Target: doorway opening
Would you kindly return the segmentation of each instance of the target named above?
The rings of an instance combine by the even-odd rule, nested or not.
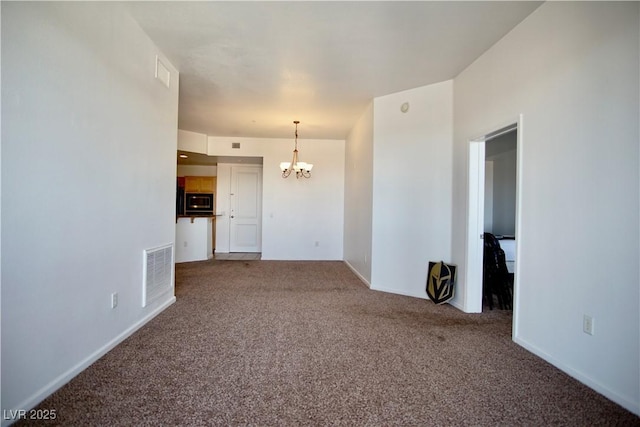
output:
[[[483,312],[483,306],[488,306],[487,296],[483,293],[484,239],[485,233],[490,233],[497,237],[501,248],[504,252],[512,288],[513,330],[516,330],[517,321],[519,261],[521,240],[519,231],[520,217],[522,139],[522,117],[470,141],[468,173],[469,180],[468,193],[467,275],[466,280],[467,289],[466,308],[468,312]]]
[[[517,159],[517,128],[485,140],[484,236],[483,273],[483,310],[496,308],[503,309],[512,309],[513,281],[516,251],[515,246],[516,171]]]

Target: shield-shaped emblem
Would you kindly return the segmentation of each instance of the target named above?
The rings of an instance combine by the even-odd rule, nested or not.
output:
[[[454,294],[454,284],[456,267],[452,265],[449,265],[442,262],[429,262],[429,272],[427,280],[426,292],[430,299],[436,304],[441,304],[446,302],[453,298]]]

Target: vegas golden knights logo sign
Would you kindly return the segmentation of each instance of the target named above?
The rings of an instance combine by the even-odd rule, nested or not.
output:
[[[456,267],[452,265],[445,264],[444,262],[429,262],[429,271],[427,281],[426,292],[430,299],[436,304],[441,304],[446,302],[453,298],[454,294],[454,286]]]

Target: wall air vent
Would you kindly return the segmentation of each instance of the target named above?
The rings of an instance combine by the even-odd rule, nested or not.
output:
[[[171,74],[168,68],[164,64],[160,58],[156,54],[156,59],[155,78],[161,81],[168,89],[170,86],[170,76]]]
[[[142,306],[145,307],[166,293],[173,289],[173,270],[174,258],[173,244],[151,249],[144,250],[143,276],[143,291]]]
[[[232,142],[232,149],[240,149],[240,143],[238,142]]]

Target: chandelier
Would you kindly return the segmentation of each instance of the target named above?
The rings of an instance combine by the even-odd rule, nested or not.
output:
[[[296,178],[304,177],[305,178],[311,178],[311,171],[314,165],[309,163],[299,161],[298,158],[297,140],[298,138],[297,125],[301,122],[297,121],[294,121],[295,127],[295,147],[293,153],[293,157],[291,162],[281,162],[280,167],[282,171],[282,177],[286,178],[295,170],[296,174]]]

